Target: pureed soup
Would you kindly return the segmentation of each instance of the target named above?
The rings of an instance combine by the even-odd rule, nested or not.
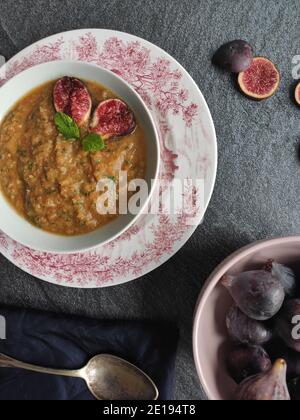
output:
[[[100,193],[96,190],[98,181],[109,178],[118,185],[120,171],[127,171],[128,183],[133,179],[144,179],[146,170],[146,144],[142,127],[136,121],[132,112],[124,102],[118,99],[113,92],[94,82],[82,82],[73,78],[66,77],[56,82],[52,81],[37,88],[19,101],[4,119],[0,127],[0,187],[12,206],[31,223],[42,229],[55,234],[76,235],[88,233],[102,227],[119,215],[98,214],[96,204]]]

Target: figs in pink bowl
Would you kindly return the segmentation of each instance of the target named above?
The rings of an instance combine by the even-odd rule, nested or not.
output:
[[[285,265],[300,268],[300,235],[291,237],[260,241],[249,245],[237,251],[220,264],[208,279],[199,297],[195,312],[193,335],[193,347],[195,363],[200,381],[207,395],[210,400],[232,400],[237,389],[237,385],[229,374],[226,362],[227,357],[232,347],[226,325],[226,317],[233,303],[231,296],[221,283],[224,274],[236,275],[248,271],[261,269],[266,262],[271,259]]]

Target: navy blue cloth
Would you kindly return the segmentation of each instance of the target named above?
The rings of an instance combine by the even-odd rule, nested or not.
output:
[[[6,340],[0,340],[0,352],[25,362],[52,368],[75,369],[83,367],[90,358],[98,354],[107,353],[123,358],[136,365],[148,374],[156,383],[160,392],[160,399],[165,400],[172,399],[172,395],[175,361],[178,338],[178,330],[173,326],[168,324],[133,321],[101,321],[56,315],[52,314],[14,309],[0,308],[0,314],[6,318]],[[94,400],[82,379],[66,378],[32,373],[15,369],[0,368],[0,400]]]

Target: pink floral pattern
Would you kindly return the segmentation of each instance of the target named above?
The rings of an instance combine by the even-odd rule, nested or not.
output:
[[[135,225],[130,228],[120,236],[117,240],[113,241],[108,244],[107,243],[107,248],[111,248],[112,249],[120,242],[128,242],[135,236],[140,233],[143,227],[138,225],[138,223],[135,224]]]
[[[0,232],[0,249],[7,250],[8,248],[8,238],[1,230]]]
[[[182,115],[185,122],[190,127],[198,112],[198,105],[194,103],[188,103],[189,93],[186,89],[180,87],[180,82],[183,76],[179,69],[172,69],[172,65],[170,60],[164,57],[160,57],[153,62],[151,58],[151,50],[141,45],[140,41],[125,42],[117,37],[109,38],[104,44],[103,49],[99,51],[96,39],[91,33],[87,33],[79,38],[79,43],[74,41],[73,47],[77,54],[78,60],[92,62],[109,69],[122,77],[136,89],[150,108],[154,107],[159,110],[162,116],[166,117],[169,112],[173,112],[174,115]]]
[[[60,37],[53,43],[37,45],[31,53],[20,59],[13,60],[4,65],[5,71],[5,77],[1,78],[0,76],[0,86],[4,84],[8,80],[19,73],[23,71],[36,65],[41,64],[46,62],[62,60],[63,58],[61,53],[64,42],[62,37]]]
[[[78,254],[64,255],[58,255],[36,252],[15,242],[12,257],[19,265],[26,267],[26,271],[37,277],[54,277],[56,283],[72,286],[83,287],[88,286],[92,278],[95,279],[95,287],[103,287],[112,283],[116,277],[132,274],[137,277],[141,276],[146,265],[152,264],[153,262],[159,264],[161,256],[165,254],[171,255],[173,248],[175,242],[181,239],[182,235],[186,232],[188,215],[181,215],[177,216],[177,223],[174,223],[168,215],[160,215],[159,219],[160,226],[152,226],[154,237],[154,242],[147,243],[143,252],[137,252],[129,259],[121,257],[116,258],[113,262],[108,256],[102,256],[94,252]]]
[[[140,39],[125,35],[113,36],[106,31],[95,30],[91,32],[75,31],[70,38],[67,34],[52,37],[25,50],[7,64],[5,77],[0,80],[0,85],[18,73],[37,64],[55,60],[72,59],[94,63],[111,70],[129,82],[143,98],[152,112],[157,122],[161,139],[162,159],[161,178],[171,184],[176,172],[180,178],[180,157],[167,141],[172,135],[172,122],[175,118],[177,126],[181,125],[185,133],[194,131],[199,117],[199,98],[198,103],[189,100],[190,93],[183,80],[188,76],[165,54],[159,50],[160,54]],[[194,230],[188,223],[190,212],[186,213],[170,216],[162,214],[155,216],[149,224],[140,221],[117,240],[92,252],[70,255],[59,255],[36,252],[13,241],[0,231],[0,252],[22,269],[39,278],[45,279],[57,284],[76,287],[102,287],[120,283],[139,277],[167,260],[176,250],[179,244],[183,244]],[[206,176],[208,157],[198,155],[198,166],[205,167]],[[192,211],[198,211],[194,206],[191,192],[185,191],[186,202],[192,205]],[[118,257],[112,257],[111,253],[117,249]],[[125,251],[130,243],[129,256]]]

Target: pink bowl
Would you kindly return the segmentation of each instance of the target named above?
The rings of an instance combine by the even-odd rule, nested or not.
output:
[[[228,257],[212,274],[207,281],[204,287],[197,303],[194,322],[193,339],[193,345],[194,355],[197,371],[201,382],[207,395],[210,400],[231,400],[235,391],[236,385],[229,375],[226,368],[225,359],[231,345],[226,330],[226,315],[229,309],[232,304],[232,300],[228,293],[220,283],[221,278],[227,273],[234,274],[254,269],[259,269],[268,259],[272,258],[283,264],[291,264],[300,263],[300,235],[295,237],[281,238],[270,240],[260,241],[245,247]]]

